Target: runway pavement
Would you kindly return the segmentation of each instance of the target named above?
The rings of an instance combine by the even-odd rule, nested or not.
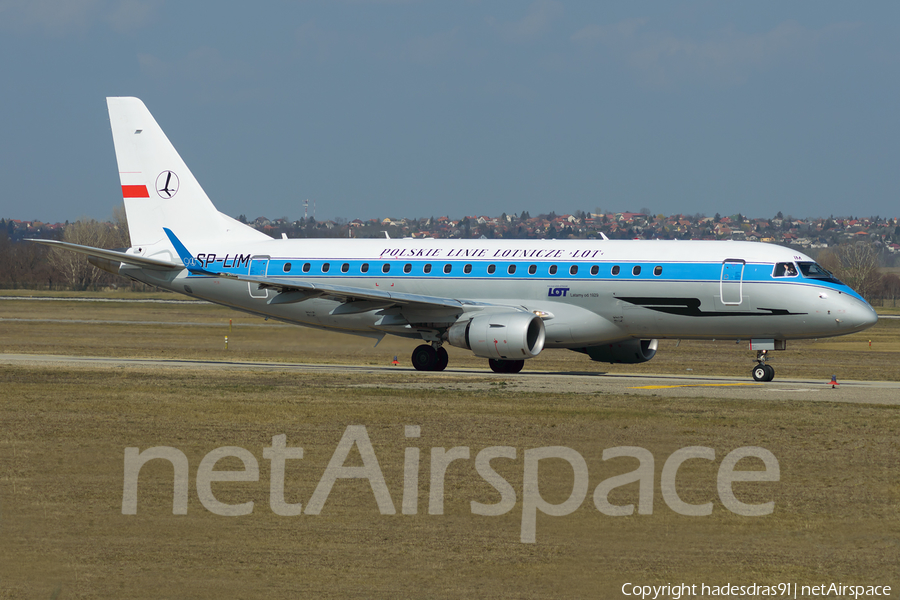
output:
[[[671,375],[662,374],[648,375],[609,374],[600,372],[568,372],[526,371],[513,375],[501,375],[480,369],[450,368],[442,372],[418,372],[410,367],[268,362],[122,358],[26,354],[0,354],[0,366],[59,368],[82,367],[92,368],[164,370],[169,369],[234,371],[241,370],[296,372],[298,377],[305,373],[343,373],[357,375],[373,374],[378,375],[402,374],[395,383],[381,379],[373,384],[351,375],[347,386],[368,386],[404,389],[426,388],[437,385],[446,390],[456,389],[469,391],[495,389],[498,381],[505,382],[504,390],[525,393],[552,393],[560,391],[582,394],[624,394],[678,399],[682,397],[743,400],[832,402],[900,405],[900,382],[868,381],[839,381],[835,387],[828,381],[804,379],[777,379],[763,384],[747,378]]]

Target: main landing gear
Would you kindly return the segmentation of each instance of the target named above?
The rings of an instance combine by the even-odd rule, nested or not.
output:
[[[415,369],[421,371],[442,371],[447,367],[449,360],[448,353],[443,347],[436,344],[423,344],[416,347],[413,352],[411,357],[412,363]],[[510,374],[518,373],[523,369],[525,360],[501,360],[489,359],[489,366],[494,373]]]
[[[757,350],[757,358],[758,364],[753,369],[752,376],[755,381],[767,382],[774,380],[775,372],[774,368],[766,363],[767,354],[767,350]]]
[[[524,366],[525,360],[501,360],[489,359],[489,365],[493,372],[498,373],[512,374],[520,372]]]
[[[447,351],[442,347],[438,345],[434,345],[422,344],[414,349],[411,359],[416,370],[425,371],[442,371],[447,367],[449,360]]]

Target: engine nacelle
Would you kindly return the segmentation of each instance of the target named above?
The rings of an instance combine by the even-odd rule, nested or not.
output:
[[[500,312],[479,315],[467,321],[455,323],[447,332],[447,341],[450,345],[472,350],[475,355],[480,357],[501,360],[521,360],[535,357],[542,351],[546,337],[543,321],[536,315],[523,312]]]
[[[642,363],[650,360],[655,356],[658,346],[658,340],[654,339],[644,340],[633,339],[624,341],[574,349],[587,354],[592,360],[600,362],[629,364]]]

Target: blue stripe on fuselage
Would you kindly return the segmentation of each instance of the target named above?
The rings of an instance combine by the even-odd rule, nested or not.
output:
[[[599,281],[610,283],[626,281],[641,281],[719,283],[722,273],[722,262],[559,262],[484,261],[370,260],[355,259],[349,260],[299,259],[273,258],[268,261],[266,273],[268,277],[313,279],[317,278],[380,279],[465,279],[520,281],[580,282]],[[765,283],[777,285],[799,284],[820,287],[850,295],[865,303],[863,298],[849,287],[826,280],[802,277],[773,277],[774,263],[745,263],[742,279],[743,283]],[[234,267],[226,255],[205,266],[208,272],[214,264],[214,270],[231,274],[246,275],[248,271],[247,262]],[[618,275],[611,275],[614,265],[619,267]],[[548,272],[553,264],[558,268],[555,274]],[[488,266],[494,264],[495,273],[488,273]],[[423,272],[426,264],[432,265],[429,273]],[[448,263],[452,267],[448,274],[443,271]],[[368,264],[368,272],[361,271],[362,264]],[[516,266],[515,273],[509,273],[510,264]],[[327,262],[330,268],[326,273],[321,270]],[[640,274],[634,275],[634,267],[640,267]],[[385,264],[390,265],[387,274],[382,269]],[[577,273],[571,274],[572,266],[577,266]],[[529,273],[529,268],[535,265],[535,273]],[[309,271],[302,271],[305,264],[309,264]],[[469,273],[464,272],[467,265],[472,266]],[[597,267],[596,276],[590,269]],[[658,276],[654,270],[662,267]],[[408,272],[403,271],[406,265],[410,266]],[[205,276],[195,272],[191,276]],[[341,271],[345,264],[348,270]]]

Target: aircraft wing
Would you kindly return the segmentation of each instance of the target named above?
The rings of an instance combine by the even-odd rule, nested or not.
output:
[[[362,301],[370,301],[383,307],[395,305],[417,305],[423,308],[460,308],[466,305],[481,305],[482,303],[445,298],[366,288],[301,281],[286,278],[250,276],[221,273],[215,273],[215,275],[258,284],[261,288],[276,288],[286,295],[285,300],[279,301],[277,296],[269,303],[294,302],[313,297],[323,297],[348,303]]]
[[[119,262],[154,270],[180,270],[185,267],[180,264],[125,253],[120,251],[97,248],[55,240],[41,239],[31,239],[27,241],[49,246],[62,248],[92,257],[115,262]]]

